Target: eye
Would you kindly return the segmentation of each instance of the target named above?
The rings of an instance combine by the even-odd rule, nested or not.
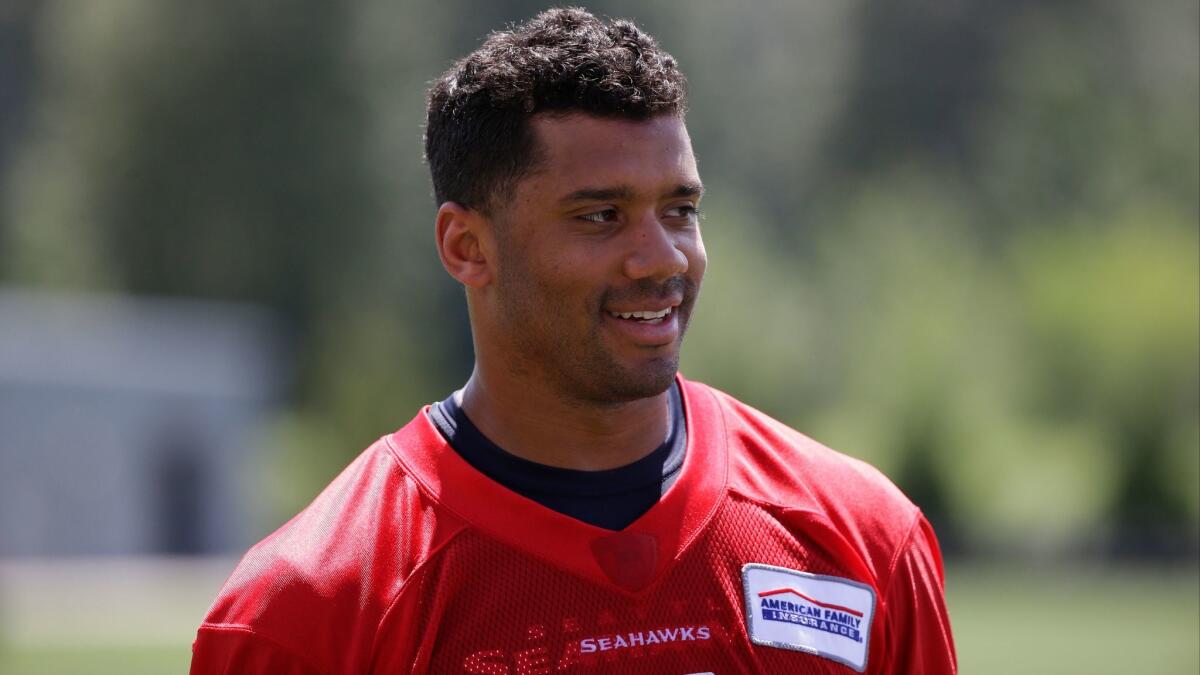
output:
[[[664,216],[668,218],[683,218],[694,219],[698,217],[700,213],[699,208],[692,204],[686,204],[675,206],[668,209],[664,212]]]
[[[587,221],[600,224],[611,222],[617,218],[617,210],[612,208],[606,208],[600,210],[578,216],[580,218]]]

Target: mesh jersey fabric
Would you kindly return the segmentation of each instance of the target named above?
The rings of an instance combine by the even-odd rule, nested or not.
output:
[[[658,504],[624,530],[615,533],[569,518],[503,488],[475,471],[448,447],[423,410],[406,427],[380,440],[353,462],[307,509],[251,550],[236,569],[205,618],[193,647],[192,675],[251,673],[340,675],[354,673],[474,673],[491,675],[548,673],[713,674],[747,673],[844,674],[859,671],[826,655],[754,642],[747,621],[748,599],[742,569],[752,563],[850,581],[870,589],[875,599],[863,672],[941,675],[956,672],[954,648],[944,604],[942,563],[935,539],[920,511],[874,468],[831,451],[721,392],[680,378],[688,427],[688,449],[682,474]]]

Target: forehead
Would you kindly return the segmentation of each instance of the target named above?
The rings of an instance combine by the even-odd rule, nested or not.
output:
[[[690,140],[683,120],[675,115],[662,115],[643,120],[604,118],[581,114],[563,116],[539,115],[532,122],[540,156],[536,169],[527,178],[519,191],[527,195],[532,191],[542,199],[550,199],[584,188],[628,188],[637,193],[656,194],[675,190],[679,185],[698,185],[700,181]]]

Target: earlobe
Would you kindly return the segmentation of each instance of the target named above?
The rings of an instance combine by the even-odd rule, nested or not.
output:
[[[477,211],[453,202],[445,202],[438,210],[436,221],[436,241],[440,259],[447,272],[458,281],[468,287],[482,288],[491,282],[492,274],[485,238],[488,234],[486,218]]]

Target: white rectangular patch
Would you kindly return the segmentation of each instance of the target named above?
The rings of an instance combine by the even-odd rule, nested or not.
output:
[[[751,562],[742,568],[746,615],[750,640],[755,644],[807,652],[844,664],[860,672],[866,669],[870,630],[875,604],[875,592],[869,585],[843,578],[813,574]]]

